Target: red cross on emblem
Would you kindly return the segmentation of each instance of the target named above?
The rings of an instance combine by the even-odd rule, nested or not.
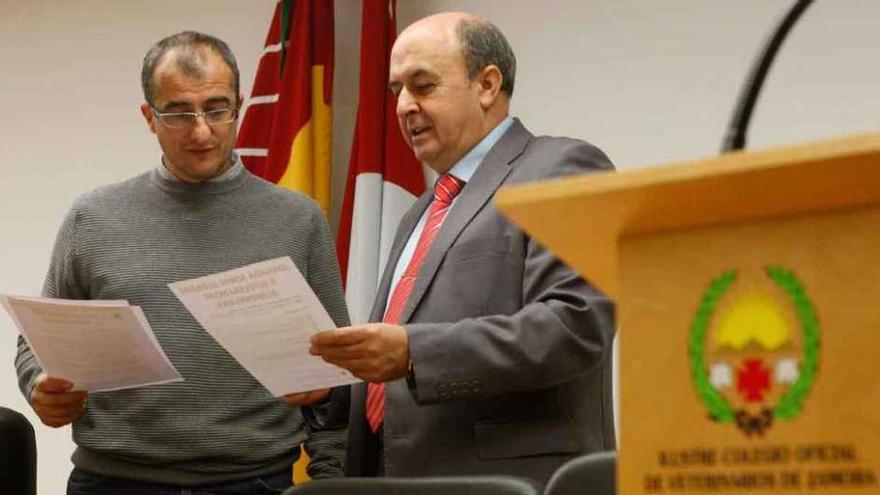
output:
[[[743,366],[737,372],[737,389],[745,398],[749,402],[762,402],[766,391],[770,390],[770,370],[766,368],[760,359],[748,359],[743,362]]]

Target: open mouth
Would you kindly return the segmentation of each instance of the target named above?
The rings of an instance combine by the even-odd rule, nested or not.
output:
[[[429,127],[414,127],[410,129],[411,137],[414,139],[423,134],[429,130]]]

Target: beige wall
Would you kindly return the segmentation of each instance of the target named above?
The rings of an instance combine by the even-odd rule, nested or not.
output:
[[[747,0],[735,2],[716,0],[554,0],[510,2],[499,0],[401,0],[399,8],[403,22],[440,10],[466,10],[485,16],[507,33],[518,57],[518,74],[513,109],[536,134],[572,135],[600,144],[620,167],[644,166],[716,153],[743,75],[767,32],[792,1]],[[872,62],[880,34],[876,28],[880,4],[872,0],[815,1],[790,36],[772,70],[753,120],[753,146],[797,142],[829,136],[877,129],[879,101],[875,95],[880,79],[880,67]]]
[[[185,29],[207,30],[228,41],[239,58],[245,95],[249,88],[274,4],[271,0],[153,0],[149,2],[94,0],[63,2],[44,0],[0,0],[0,293],[38,294],[57,225],[75,196],[97,186],[130,177],[155,165],[159,153],[138,112],[140,59],[150,44],[166,34]],[[535,133],[577,136],[603,147],[621,169],[715,154],[741,80],[767,29],[789,2],[700,0],[546,0],[539,2],[495,0],[400,0],[401,25],[431,12],[464,8],[491,19],[507,33],[518,55],[519,68],[513,110]],[[874,52],[880,41],[875,19],[880,18],[880,4],[874,0],[839,0],[815,3],[787,42],[758,106],[751,135],[754,147],[780,144],[877,129],[880,101],[876,96],[880,73]],[[356,105],[360,1],[336,0],[337,56],[334,109],[336,121],[334,185],[337,199],[341,198]],[[68,427],[57,431],[38,425],[41,494],[63,493],[72,447]],[[0,404],[31,413],[17,390],[13,366],[15,332],[5,314],[0,319]],[[333,223],[339,215],[336,200]]]

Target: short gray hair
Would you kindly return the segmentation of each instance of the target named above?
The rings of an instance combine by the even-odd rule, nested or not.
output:
[[[500,91],[506,94],[508,98],[512,97],[514,86],[516,67],[516,60],[512,48],[501,31],[493,24],[481,19],[463,19],[456,26],[456,32],[468,70],[469,79],[473,80],[487,66],[494,65],[498,68],[502,76],[502,83]]]
[[[181,54],[175,62],[177,67],[181,72],[189,77],[199,78],[204,75],[204,58],[199,52],[199,48],[207,48],[219,55],[230,69],[233,75],[232,85],[237,99],[239,94],[240,75],[234,55],[228,45],[218,38],[207,34],[193,31],[185,31],[164,38],[152,46],[144,58],[141,75],[141,82],[145,100],[152,105],[155,92],[153,85],[153,76],[157,66],[167,52],[173,49],[181,49]]]

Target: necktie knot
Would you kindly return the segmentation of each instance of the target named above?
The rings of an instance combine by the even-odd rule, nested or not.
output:
[[[456,196],[460,193],[465,184],[465,182],[451,174],[444,174],[440,176],[435,184],[434,191],[434,200],[446,203],[451,203]]]

